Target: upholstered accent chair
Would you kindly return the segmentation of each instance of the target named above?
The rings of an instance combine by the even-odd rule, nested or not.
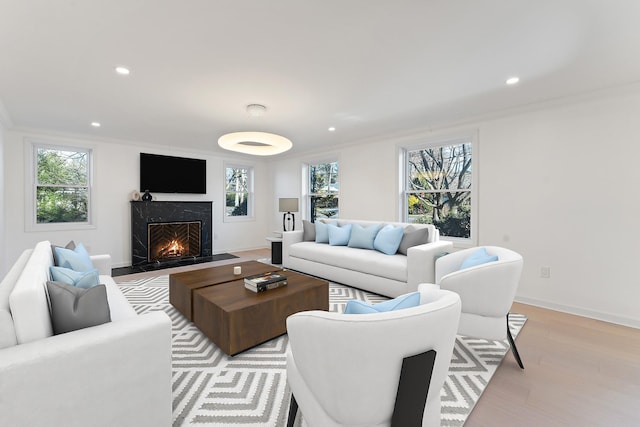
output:
[[[348,314],[318,311],[298,312],[287,319],[289,346],[287,353],[287,380],[292,392],[288,426],[293,426],[298,407],[309,427],[354,426],[394,426],[419,425],[433,427],[440,426],[440,391],[447,376],[458,326],[461,305],[459,296],[453,292],[438,290],[420,292],[420,305],[394,311],[366,314]]]
[[[469,248],[452,253],[437,259],[435,265],[435,280],[440,289],[452,291],[460,295],[462,303],[462,311],[458,331],[459,335],[468,336],[492,340],[501,340],[508,339],[514,356],[520,368],[525,369],[508,326],[509,311],[513,302],[519,283],[523,267],[523,258],[519,253],[506,248],[494,246],[483,246],[489,256],[497,256],[497,260],[461,269],[462,264],[474,253],[480,248]],[[431,285],[420,285],[419,289],[433,289]]]

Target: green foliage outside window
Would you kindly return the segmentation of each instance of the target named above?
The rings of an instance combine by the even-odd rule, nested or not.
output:
[[[36,191],[36,220],[37,224],[52,223],[69,223],[88,222],[89,202],[89,151],[59,149],[36,147],[37,176]]]

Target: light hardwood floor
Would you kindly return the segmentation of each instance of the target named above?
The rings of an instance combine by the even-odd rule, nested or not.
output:
[[[640,330],[514,302],[512,312],[527,314],[528,319],[516,341],[525,369],[521,371],[509,351],[467,420],[464,427],[524,427],[579,426],[633,427],[640,426],[640,411],[636,405],[640,405]],[[241,258],[223,262],[232,263],[242,260],[266,258],[271,257],[268,248],[259,250],[233,253]],[[196,268],[206,268],[208,264],[200,264],[196,266],[164,270],[163,274]],[[159,274],[154,272],[117,277],[116,281]]]

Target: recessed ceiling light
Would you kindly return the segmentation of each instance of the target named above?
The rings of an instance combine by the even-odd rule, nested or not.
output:
[[[333,132],[337,129],[336,128],[332,126],[333,127],[329,127],[328,130],[329,132]]]
[[[519,77],[511,77],[507,79],[506,82],[507,85],[513,85],[518,83],[519,81]]]
[[[128,75],[130,74],[130,70],[128,68],[120,66],[119,66],[115,68],[116,73],[120,74],[121,75]]]
[[[97,128],[101,126],[102,125],[98,122],[92,122],[91,125],[92,126]]]

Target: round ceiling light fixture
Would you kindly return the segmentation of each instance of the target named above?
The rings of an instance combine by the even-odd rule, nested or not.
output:
[[[288,139],[279,135],[271,133],[255,131],[249,131],[247,132],[236,132],[223,135],[218,140],[218,145],[227,150],[253,155],[264,156],[279,154],[291,149],[293,143]],[[250,104],[246,106],[247,113],[253,117],[260,117],[264,115],[267,109],[264,105],[258,104]]]
[[[236,132],[222,135],[218,140],[218,145],[227,150],[234,151],[247,154],[263,156],[273,155],[282,153],[288,150],[292,147],[292,142],[288,139],[282,136],[275,134],[263,132]]]

